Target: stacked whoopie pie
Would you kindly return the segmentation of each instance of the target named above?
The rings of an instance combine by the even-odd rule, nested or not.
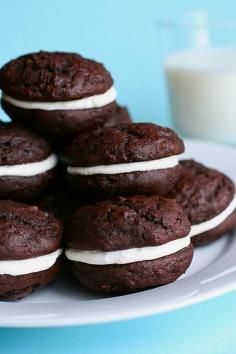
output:
[[[130,121],[129,115],[125,108],[119,107],[116,102],[116,93],[110,73],[105,69],[103,65],[95,61],[83,58],[81,55],[72,53],[56,53],[40,52],[31,54],[25,55],[9,62],[1,70],[0,81],[0,85],[3,92],[1,104],[6,113],[10,116],[13,121],[26,125],[59,143],[72,137],[79,132],[103,125],[113,125],[120,122],[125,123]]]
[[[62,243],[63,223],[65,232],[66,257],[77,280],[93,290],[111,293],[126,293],[173,282],[186,271],[192,260],[193,246],[208,243],[228,232],[236,225],[236,201],[234,184],[227,176],[193,161],[179,161],[184,149],[184,143],[173,130],[149,123],[133,123],[126,108],[118,105],[112,77],[102,64],[73,53],[50,52],[39,52],[20,57],[4,65],[0,71],[1,105],[11,119],[12,123],[0,123],[0,299],[19,299],[52,281],[60,270],[62,261]]]

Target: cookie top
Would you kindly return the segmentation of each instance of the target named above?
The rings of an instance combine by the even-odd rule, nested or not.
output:
[[[50,253],[61,247],[62,226],[61,222],[53,216],[41,210],[35,206],[30,206],[8,200],[0,200],[0,260],[23,259],[30,258]]]
[[[24,55],[5,64],[0,71],[0,87],[3,92],[14,98],[31,101],[64,101],[78,99],[106,92],[112,85],[113,81],[110,74],[102,64],[89,59],[85,59],[80,55],[75,53],[49,52],[40,51],[40,52]]]
[[[208,168],[201,164],[193,160],[184,160],[180,162],[182,169],[181,177],[175,188],[172,192],[172,196],[176,198],[177,202],[182,206],[192,224],[197,224],[203,222],[212,218],[224,210],[229,204],[233,198],[235,193],[235,186],[232,180],[222,173],[212,169]]]
[[[69,248],[84,250],[93,250],[112,251],[133,248],[137,248],[149,246],[157,246],[173,240],[185,237],[190,232],[190,224],[187,217],[180,206],[173,200],[157,196],[146,197],[144,196],[133,196],[131,197],[119,197],[115,199],[100,202],[81,208],[77,209],[70,219],[66,232],[66,243]]]
[[[133,124],[122,125],[114,127],[109,127],[99,128],[89,132],[85,132],[79,135],[70,143],[65,147],[62,153],[62,161],[71,166],[89,166],[107,164],[114,164],[154,160],[174,155],[181,154],[184,150],[184,145],[182,141],[173,130],[150,123],[131,123]]]
[[[36,134],[24,128],[12,123],[0,123],[0,166],[9,165],[15,165],[28,163],[40,161],[45,159],[52,153],[50,144],[47,141]]]

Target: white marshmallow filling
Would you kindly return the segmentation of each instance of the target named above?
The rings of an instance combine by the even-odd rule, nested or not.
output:
[[[87,175],[106,174],[118,174],[123,173],[138,172],[156,170],[160,170],[174,167],[178,165],[179,161],[179,155],[175,155],[163,158],[155,160],[135,162],[125,163],[106,165],[101,165],[86,167],[70,167],[72,166],[67,167],[67,174],[82,175],[89,176]]]
[[[188,234],[187,236],[179,239],[174,240],[158,246],[151,246],[139,248],[132,248],[123,250],[111,251],[106,252],[98,250],[85,250],[71,249],[73,248],[66,249],[65,254],[68,259],[75,262],[80,262],[95,265],[126,264],[136,262],[146,261],[158,259],[175,253],[189,246],[190,244],[190,237]]]
[[[235,209],[236,207],[236,195],[235,193],[234,197],[228,206],[220,213],[211,219],[198,224],[193,225],[191,226],[190,237],[193,237],[205,232],[206,232],[217,227],[218,226],[226,220],[228,216],[230,216]]]
[[[1,260],[0,263],[0,274],[3,275],[7,275],[16,276],[28,274],[35,273],[46,270],[52,267],[56,262],[58,258],[62,253],[62,249],[57,249],[57,250],[51,253],[41,256],[31,258],[27,259],[17,260]]]
[[[41,161],[23,164],[17,165],[8,165],[0,166],[0,177],[4,177],[8,176],[9,177],[13,176],[24,177],[28,177],[37,175],[42,174],[54,168],[57,164],[57,156],[54,154],[50,154],[46,159]]]
[[[36,101],[27,101],[16,99],[3,93],[2,96],[2,100],[6,101],[12,105],[20,108],[33,110],[35,109],[49,111],[60,110],[64,110],[89,109],[102,107],[114,101],[115,101],[117,94],[116,90],[113,85],[112,87],[105,92],[106,93],[91,96],[80,99],[67,101],[44,102]]]

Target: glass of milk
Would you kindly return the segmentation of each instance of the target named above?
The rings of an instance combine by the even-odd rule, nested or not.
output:
[[[205,14],[197,14],[191,16],[191,20],[183,23],[166,23],[166,28],[175,40],[173,46],[174,50],[170,50],[165,57],[164,64],[165,74],[167,83],[171,117],[173,122],[174,127],[182,136],[193,137],[208,139],[231,143],[236,143],[236,23],[230,22],[217,22],[209,23]],[[171,40],[168,45],[171,46]]]

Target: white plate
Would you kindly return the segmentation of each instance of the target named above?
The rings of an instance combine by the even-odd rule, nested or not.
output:
[[[21,301],[12,303],[0,302],[0,326],[13,327],[59,326],[70,325],[77,325],[106,322],[126,319],[160,313],[193,304],[226,293],[236,288],[236,238],[228,235],[208,246],[196,250],[193,261],[186,274],[174,283],[162,287],[124,296],[108,297],[96,294],[76,285],[67,273],[51,285],[34,293]],[[236,165],[232,162],[236,161],[236,150],[231,147],[194,140],[188,140],[186,144],[186,152],[185,157],[192,157],[213,167],[218,168],[230,176],[236,181]]]

